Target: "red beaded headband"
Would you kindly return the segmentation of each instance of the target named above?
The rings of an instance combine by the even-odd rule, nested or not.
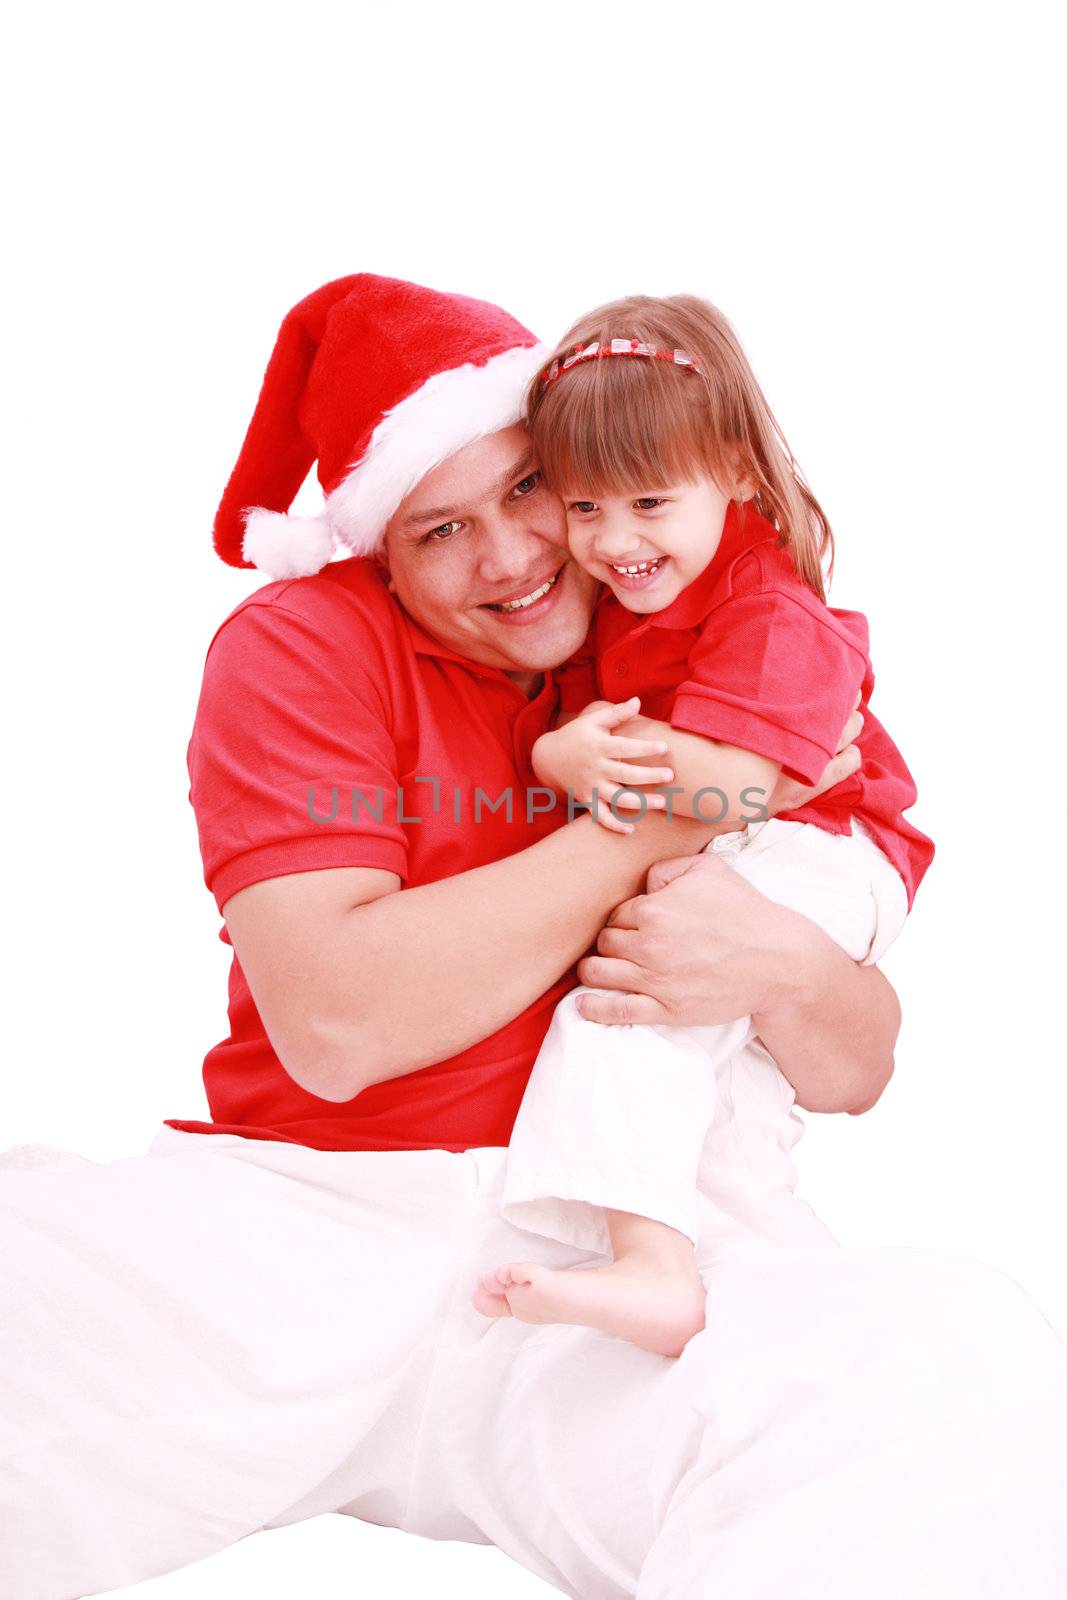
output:
[[[549,385],[577,364],[590,360],[616,356],[637,356],[649,359],[669,362],[702,375],[704,371],[699,362],[682,350],[667,350],[633,339],[612,339],[609,344],[592,343],[587,346],[577,346],[569,356],[554,360],[541,380],[542,387]]]

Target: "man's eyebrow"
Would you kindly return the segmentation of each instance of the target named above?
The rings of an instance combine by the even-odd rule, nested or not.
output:
[[[535,461],[534,451],[529,449],[502,474],[491,488],[486,498],[492,498],[503,493],[516,479],[528,474]],[[408,528],[430,521],[443,521],[451,519],[459,508],[453,504],[418,509],[405,518],[403,526]]]

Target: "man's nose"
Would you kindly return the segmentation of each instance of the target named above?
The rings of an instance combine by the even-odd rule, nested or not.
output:
[[[523,580],[544,564],[547,540],[531,527],[524,527],[520,518],[502,517],[485,524],[479,544],[479,570],[483,581],[499,584]]]

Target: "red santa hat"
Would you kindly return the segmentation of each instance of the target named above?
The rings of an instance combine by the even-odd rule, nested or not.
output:
[[[221,558],[233,566],[255,566],[275,578],[298,577],[318,572],[338,549],[365,556],[378,548],[391,514],[427,472],[466,445],[520,421],[525,387],[549,354],[521,324],[495,305],[371,274],[357,274],[326,284],[293,307],[282,323],[247,436],[214,520],[214,545]],[[311,518],[286,515],[314,462],[326,498],[321,514]]]

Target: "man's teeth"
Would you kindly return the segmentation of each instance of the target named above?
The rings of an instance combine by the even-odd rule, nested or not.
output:
[[[665,558],[660,557],[653,560],[624,565],[611,563],[613,570],[620,575],[642,575],[659,569]]]
[[[507,612],[525,608],[532,604],[547,594],[557,580],[559,574],[557,573],[534,591],[527,595],[518,599],[497,604],[492,608]]]

